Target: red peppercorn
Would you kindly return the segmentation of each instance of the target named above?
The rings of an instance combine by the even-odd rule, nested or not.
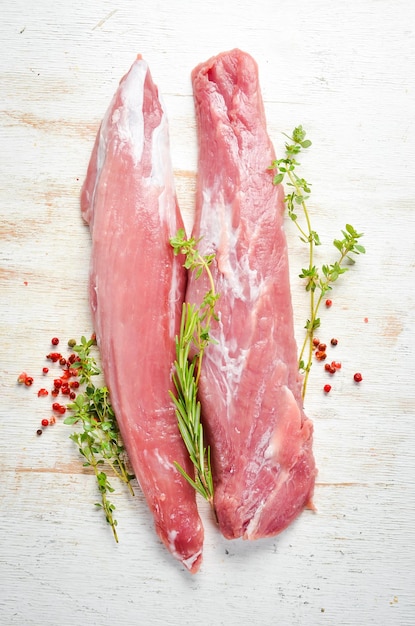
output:
[[[42,374],[47,374],[49,372],[49,368],[47,367],[43,367],[42,372],[44,373]]]
[[[62,415],[66,412],[66,407],[62,405],[60,405],[58,412]]]
[[[356,383],[360,383],[363,379],[362,374],[360,373],[355,373],[354,376],[354,380]]]
[[[333,360],[332,365],[335,369],[341,369],[342,366],[340,362],[336,362],[334,361]]]
[[[326,359],[327,355],[324,351],[316,351],[315,356],[317,360],[322,361]]]
[[[59,394],[59,389],[54,388],[51,392],[51,394],[53,397],[57,397]]]
[[[52,416],[49,420],[49,424],[52,425],[56,423],[56,420],[54,416]]]
[[[33,377],[27,376],[24,382],[25,385],[27,386],[31,386],[33,383]]]
[[[26,383],[27,375],[25,372],[23,372],[18,376],[17,381],[20,384],[24,384]]]
[[[69,384],[70,387],[73,388],[79,388],[80,384],[79,382],[75,380],[76,381],[71,381]]]
[[[329,393],[331,390],[331,385],[327,384],[323,386],[325,387],[323,388],[325,393]]]
[[[326,363],[325,366],[325,370],[329,372],[330,374],[334,374],[336,372],[336,368],[333,365],[333,364]]]
[[[43,427],[47,427],[49,424],[49,420],[45,418],[46,419],[42,419],[41,423]]]
[[[65,358],[63,356],[59,361],[59,362],[62,367],[66,365],[67,362]]]
[[[54,345],[55,346],[59,344],[59,339],[56,337],[54,337],[54,339],[53,337],[51,341],[52,345]]]
[[[38,393],[38,397],[47,396],[49,392],[44,388],[40,388],[42,389],[39,389]]]
[[[319,345],[320,341],[318,338],[314,337],[313,340],[313,344],[316,348]]]
[[[318,348],[319,351],[324,352],[325,352],[327,347],[325,343],[319,343]]]
[[[68,363],[73,364],[76,358],[76,354],[72,353],[68,358]]]
[[[332,301],[331,299],[327,299],[325,303],[327,308],[331,307],[332,305]]]
[[[337,338],[332,338],[330,342],[332,346],[336,346],[338,343],[338,342]]]
[[[54,386],[56,389],[60,389],[62,386],[62,380],[60,379],[55,379],[54,382]]]
[[[70,390],[69,387],[65,386],[64,385],[61,389],[61,393],[64,395],[68,395],[70,394]]]
[[[72,391],[71,393],[70,391],[69,398],[73,400],[76,398],[76,393]]]
[[[59,411],[60,405],[60,404],[56,402],[52,404],[52,409],[55,411]]]

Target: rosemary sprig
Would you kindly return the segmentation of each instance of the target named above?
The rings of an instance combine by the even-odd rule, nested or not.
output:
[[[118,542],[118,537],[116,529],[117,521],[114,517],[115,505],[111,503],[108,497],[114,490],[103,467],[109,466],[118,478],[127,485],[130,493],[134,495],[131,483],[132,475],[128,473],[124,459],[124,448],[121,442],[115,415],[110,402],[109,392],[106,386],[99,387],[94,385],[92,378],[100,374],[95,358],[91,353],[91,349],[96,343],[94,336],[89,341],[83,336],[79,345],[75,345],[72,349],[78,356],[78,360],[73,365],[79,371],[79,382],[85,388],[67,408],[72,411],[72,415],[65,419],[63,423],[71,425],[76,424],[81,425],[82,430],[72,433],[70,437],[77,445],[80,453],[85,459],[83,466],[92,468],[96,477],[101,500],[95,505],[103,509],[107,521],[110,525],[116,542]]]
[[[306,202],[311,192],[310,184],[296,173],[296,168],[301,164],[295,159],[298,154],[312,145],[310,140],[306,139],[306,133],[301,125],[295,128],[291,136],[285,135],[291,142],[285,144],[285,157],[272,162],[270,169],[278,169],[273,179],[275,185],[282,183],[287,176],[287,186],[291,188],[285,197],[285,201],[289,216],[296,226],[300,233],[300,240],[308,246],[309,256],[307,268],[303,268],[299,277],[305,280],[305,289],[310,295],[309,307],[310,313],[305,325],[306,333],[299,357],[299,368],[304,374],[302,394],[304,400],[312,362],[314,331],[320,327],[319,308],[326,293],[332,289],[332,284],[343,274],[348,270],[346,262],[354,264],[355,260],[352,255],[357,255],[365,253],[365,248],[357,241],[364,235],[355,230],[350,224],[346,224],[345,229],[341,231],[343,238],[334,240],[333,244],[338,252],[338,259],[332,264],[324,264],[319,269],[314,262],[314,256],[315,246],[321,245],[320,237],[316,231],[312,229],[310,215]],[[297,213],[298,209],[302,211],[305,223],[300,223]]]
[[[170,396],[174,404],[179,429],[195,470],[194,479],[176,461],[175,466],[187,481],[213,506],[213,483],[211,467],[210,446],[205,447],[204,440],[203,426],[200,420],[201,412],[200,402],[197,398],[198,387],[205,348],[213,341],[210,335],[210,326],[213,319],[218,319],[214,309],[219,296],[216,291],[210,267],[215,255],[201,256],[197,248],[198,241],[193,238],[186,239],[185,230],[181,229],[169,240],[175,255],[185,255],[184,267],[195,273],[196,280],[205,272],[208,278],[210,289],[205,295],[200,306],[188,303],[183,304],[179,335],[176,339],[176,359],[174,363],[175,370],[172,378],[176,393],[170,390]],[[191,348],[197,353],[190,359]]]

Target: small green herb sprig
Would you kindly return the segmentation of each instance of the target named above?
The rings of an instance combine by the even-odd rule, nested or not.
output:
[[[131,494],[134,495],[131,483],[132,475],[128,473],[124,458],[125,454],[113,409],[110,402],[109,392],[106,386],[95,386],[91,379],[101,373],[97,365],[95,357],[91,353],[91,348],[96,345],[94,336],[88,340],[83,336],[79,345],[75,345],[72,349],[78,356],[78,360],[73,365],[79,371],[79,381],[83,390],[67,408],[73,413],[64,420],[65,424],[71,425],[78,424],[82,429],[71,434],[69,438],[74,441],[85,460],[83,466],[92,468],[96,477],[101,498],[101,502],[96,503],[96,506],[102,508],[107,521],[111,526],[115,541],[118,542],[117,528],[117,521],[114,517],[115,505],[110,502],[109,496],[114,490],[104,470],[105,466],[110,467],[114,473],[122,482],[126,483]]]
[[[348,270],[346,263],[352,264],[356,261],[352,255],[357,255],[365,253],[365,249],[358,241],[364,235],[357,232],[353,226],[346,224],[345,229],[341,231],[343,238],[334,240],[333,244],[338,252],[338,259],[332,264],[323,264],[320,269],[315,265],[314,258],[315,246],[320,246],[321,242],[318,233],[312,229],[310,214],[306,203],[311,192],[311,185],[303,178],[297,174],[296,169],[300,164],[296,158],[301,151],[308,148],[312,145],[310,140],[306,138],[306,133],[301,125],[295,128],[291,136],[285,135],[289,140],[285,145],[285,157],[272,162],[270,169],[278,170],[273,179],[274,186],[281,183],[287,178],[287,185],[290,189],[285,197],[285,201],[289,216],[299,230],[301,241],[308,246],[309,253],[308,266],[303,268],[299,277],[305,280],[305,289],[310,295],[309,307],[310,315],[305,325],[306,333],[299,357],[299,368],[304,374],[302,394],[304,400],[312,362],[314,331],[321,326],[318,313],[322,300],[337,279]],[[300,223],[297,211],[302,210],[304,222]]]
[[[210,326],[213,319],[218,319],[214,309],[219,296],[216,292],[210,266],[216,255],[201,256],[197,248],[198,241],[193,238],[186,239],[185,230],[181,229],[169,240],[175,255],[185,255],[184,267],[195,274],[196,280],[205,272],[208,278],[210,289],[205,295],[200,306],[188,303],[183,303],[179,335],[176,339],[176,359],[174,363],[175,370],[172,378],[176,392],[170,391],[170,396],[174,404],[179,430],[195,469],[194,479],[176,462],[175,467],[191,485],[201,495],[213,506],[213,497],[214,491],[211,467],[210,446],[205,447],[200,402],[197,398],[198,394],[198,387],[203,359],[206,347],[213,341],[210,335]],[[191,348],[197,353],[190,359]]]

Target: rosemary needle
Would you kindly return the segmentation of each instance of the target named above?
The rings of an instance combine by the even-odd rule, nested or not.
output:
[[[176,338],[176,357],[172,379],[176,392],[170,391],[170,396],[174,404],[179,430],[194,467],[194,477],[192,477],[176,462],[176,468],[193,487],[200,494],[213,506],[213,495],[214,491],[211,467],[210,446],[205,446],[203,426],[201,422],[201,406],[198,397],[198,387],[205,348],[212,342],[210,335],[210,325],[213,319],[217,319],[214,307],[220,295],[216,293],[213,277],[209,267],[215,255],[200,256],[197,247],[197,241],[193,238],[186,239],[185,230],[181,229],[169,240],[175,255],[185,254],[184,267],[195,273],[196,280],[205,272],[208,278],[210,289],[205,295],[200,306],[188,303],[183,303],[179,335]],[[190,359],[190,353],[193,348],[197,353]]]

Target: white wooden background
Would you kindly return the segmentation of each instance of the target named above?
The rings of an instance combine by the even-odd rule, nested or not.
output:
[[[325,0],[282,2],[275,0],[180,1],[100,0],[79,1],[15,0],[1,3],[0,108],[0,284],[1,292],[0,383],[0,623],[7,625],[43,626],[163,624],[312,626],[319,625],[415,625],[414,578],[414,318],[415,6],[412,0]],[[315,424],[315,452],[320,472],[315,494],[316,513],[306,512],[281,536],[253,544],[221,540],[204,508],[206,535],[204,563],[200,573],[192,578],[169,556],[158,540],[140,494],[133,500],[121,492],[115,494],[121,543],[115,546],[109,528],[92,505],[96,498],[94,478],[83,471],[67,426],[59,423],[39,437],[34,434],[42,417],[49,417],[49,399],[37,399],[36,392],[43,384],[39,375],[53,335],[66,339],[92,331],[86,294],[90,236],[79,215],[79,194],[98,124],[120,79],[139,51],[146,57],[166,103],[170,120],[172,152],[179,198],[189,228],[192,221],[197,147],[189,71],[200,61],[238,45],[257,59],[271,136],[279,153],[285,144],[282,134],[302,122],[314,144],[303,161],[303,173],[313,184],[313,222],[325,244],[321,249],[321,261],[334,260],[329,243],[347,221],[365,233],[367,253],[333,291],[333,308],[322,311],[321,338],[339,337],[335,358],[343,363],[328,397],[321,392],[326,379],[321,368],[314,367],[305,408]],[[287,222],[297,334],[301,341],[307,301],[297,274],[306,260],[293,226]],[[18,387],[15,379],[22,369],[36,376],[33,388]],[[352,382],[353,372],[361,371],[365,380],[358,386]]]

